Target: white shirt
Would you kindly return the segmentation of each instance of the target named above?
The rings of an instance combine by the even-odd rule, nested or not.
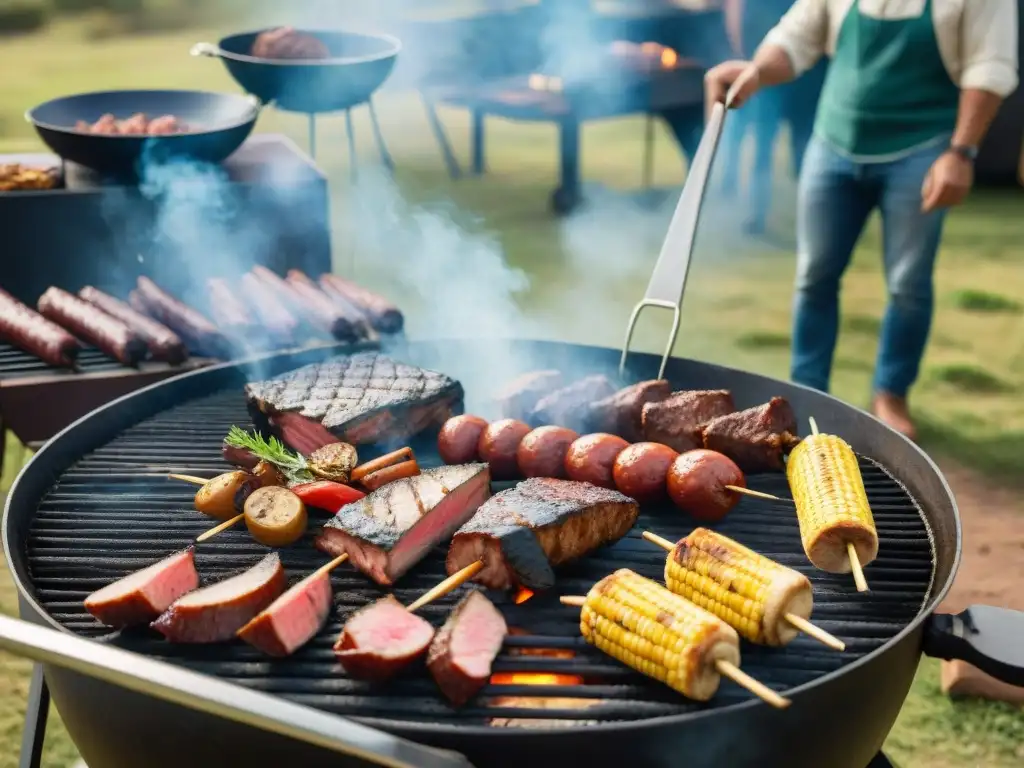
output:
[[[932,0],[932,13],[939,52],[952,81],[962,89],[984,90],[1006,98],[1018,85],[1018,17],[1017,0]],[[854,8],[854,0],[797,0],[775,28],[769,32],[762,44],[775,44],[786,51],[798,76],[809,69],[824,55],[833,55],[840,27],[848,13]],[[860,13],[869,17],[887,19],[915,18],[923,13],[926,0],[859,0]]]

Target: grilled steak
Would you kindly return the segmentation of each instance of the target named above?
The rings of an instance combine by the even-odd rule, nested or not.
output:
[[[212,643],[232,639],[238,630],[269,605],[282,593],[286,585],[286,578],[278,555],[272,552],[254,566],[241,574],[192,592],[174,602],[151,626],[173,642],[192,643]]]
[[[612,395],[593,403],[590,410],[589,431],[614,434],[623,438],[630,442],[639,442],[643,440],[642,425],[642,412],[646,404],[663,401],[671,395],[671,384],[666,380],[652,380],[641,382],[621,389]]]
[[[475,580],[492,589],[506,589],[518,584],[536,590],[551,588],[555,582],[554,567],[579,558],[607,543],[618,540],[627,533],[636,521],[639,511],[637,502],[623,494],[586,483],[546,478],[532,478],[494,496],[482,505],[475,516],[456,533],[451,544],[446,563],[447,573],[453,574],[476,560],[483,560],[485,564]]]
[[[704,447],[702,431],[703,427],[717,417],[733,413],[735,408],[731,393],[725,390],[695,390],[678,392],[661,401],[645,404],[642,408],[642,431],[644,440],[664,444],[681,453],[698,448]]]
[[[349,675],[356,678],[380,681],[389,678],[409,663],[425,653],[434,635],[434,628],[422,618],[408,611],[393,596],[389,595],[356,611],[346,623],[334,647],[335,656]]]
[[[174,554],[98,590],[85,599],[84,605],[88,612],[105,625],[117,628],[147,624],[162,614],[175,600],[199,587],[199,578],[195,567],[193,547]]]
[[[594,402],[613,395],[616,390],[611,381],[605,375],[593,375],[556,390],[541,398],[531,412],[527,420],[534,427],[548,424],[567,427],[581,433],[586,431],[587,421]]]
[[[238,631],[238,637],[267,654],[273,656],[288,656],[309,641],[323,626],[329,614],[332,603],[332,592],[329,573],[317,572],[294,585]]]
[[[703,439],[705,447],[722,453],[729,457],[745,472],[754,472],[784,469],[784,455],[798,443],[796,420],[791,405],[783,397],[774,397],[768,403],[714,419],[704,428]]]
[[[448,418],[461,410],[463,391],[460,383],[443,374],[397,362],[377,352],[367,352],[311,364],[269,380],[246,384],[245,392],[255,418],[293,412],[323,426],[341,440],[354,445],[403,439],[434,426],[440,426]],[[287,428],[280,435],[287,443]]]
[[[542,370],[526,373],[516,378],[501,389],[495,398],[499,405],[502,417],[522,420],[527,419],[539,400],[562,386],[565,382],[562,373],[556,370]]]
[[[508,628],[502,615],[482,592],[473,590],[453,610],[443,627],[438,631],[430,645],[427,657],[427,667],[443,693],[456,706],[461,706],[471,699],[489,680],[493,661],[501,650]]]
[[[427,469],[419,475],[391,482],[356,502],[343,506],[325,526],[316,542],[317,547],[333,556],[348,553],[352,564],[380,585],[390,585],[426,555],[431,548],[446,540],[473,515],[490,494],[490,475],[486,464],[466,464]]]

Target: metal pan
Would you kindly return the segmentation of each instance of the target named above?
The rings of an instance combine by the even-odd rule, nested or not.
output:
[[[252,132],[260,112],[260,104],[253,98],[233,94],[180,90],[118,90],[79,94],[57,98],[37,106],[26,113],[26,120],[31,123],[47,146],[64,160],[76,163],[104,175],[121,177],[137,175],[142,163],[184,160],[219,163],[236,151]],[[92,123],[109,113],[122,120],[140,112],[149,116],[174,115],[194,129],[185,133],[155,136],[123,136],[85,133],[74,128],[78,120]]]
[[[273,103],[279,109],[310,114],[342,111],[366,102],[390,75],[401,47],[400,40],[386,35],[373,35],[334,31],[296,30],[301,33],[315,37],[326,45],[331,54],[331,58],[311,60],[284,60],[260,58],[249,55],[258,35],[270,30],[262,29],[224,37],[216,45],[199,42],[190,49],[193,56],[218,57],[238,84],[265,104]]]

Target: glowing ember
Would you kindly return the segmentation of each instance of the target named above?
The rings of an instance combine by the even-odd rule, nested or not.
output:
[[[513,599],[514,604],[519,605],[525,602],[534,596],[535,593],[531,590],[525,587],[520,587],[518,592]]]
[[[491,676],[489,683],[499,685],[579,685],[583,685],[583,677],[569,674],[512,672],[513,673],[496,673]]]
[[[660,59],[662,67],[667,69],[674,68],[678,60],[678,55],[672,48],[666,48],[661,52]]]

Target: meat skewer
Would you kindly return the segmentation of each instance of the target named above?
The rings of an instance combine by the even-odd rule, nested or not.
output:
[[[43,316],[59,324],[125,365],[133,366],[143,359],[147,351],[147,344],[124,323],[74,295],[52,286],[38,300],[37,307]]]
[[[659,680],[685,696],[698,701],[708,701],[715,695],[722,675],[729,678],[772,706],[780,709],[788,707],[791,702],[740,670],[739,637],[734,629],[721,619],[656,583],[628,569],[620,569],[595,584],[585,596],[564,596],[560,598],[562,604],[581,607],[580,628],[586,641],[635,670]]]
[[[56,367],[73,367],[81,346],[78,340],[64,329],[21,302],[0,288],[0,338]]]
[[[700,597],[702,607],[724,620],[751,642],[772,646],[787,645],[801,631],[836,651],[845,651],[845,644],[809,621],[813,607],[813,596],[810,581],[797,571],[783,566],[718,533],[699,527],[675,544],[649,531],[643,533],[644,539],[668,551],[665,570],[665,584],[673,592],[693,602]]]
[[[137,335],[145,341],[153,358],[174,365],[184,362],[189,355],[183,342],[173,331],[144,314],[137,311],[128,304],[92,286],[86,286],[79,291],[78,296],[126,325]]]
[[[452,611],[442,628],[435,634],[427,652],[427,667],[444,694],[456,706],[463,705],[488,683],[491,676],[492,664],[500,650],[508,633],[508,628],[503,616],[484,594],[473,589]]]

